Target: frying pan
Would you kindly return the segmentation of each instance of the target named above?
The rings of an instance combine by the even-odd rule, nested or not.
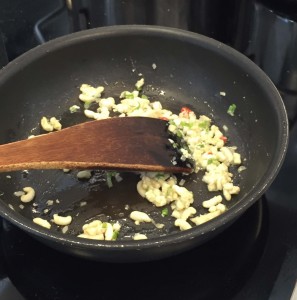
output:
[[[79,87],[82,83],[105,86],[105,95],[117,98],[123,90],[133,90],[135,82],[143,75],[146,83],[144,93],[152,100],[160,100],[164,107],[176,112],[186,105],[197,113],[211,117],[214,123],[221,127],[225,125],[229,129],[226,133],[231,145],[237,146],[246,170],[240,173],[234,170],[234,183],[240,185],[242,192],[227,203],[228,210],[220,216],[204,224],[182,232],[173,226],[174,220],[170,216],[162,217],[160,208],[156,208],[136,193],[137,174],[129,173],[122,174],[123,180],[109,189],[106,184],[104,173],[94,170],[90,181],[78,181],[75,169],[67,175],[60,170],[38,170],[0,174],[1,192],[0,215],[46,244],[58,250],[90,259],[114,262],[131,262],[155,260],[174,255],[200,245],[221,232],[245,212],[265,191],[276,177],[284,158],[288,141],[288,125],[286,113],[281,97],[272,83],[264,73],[247,58],[233,49],[219,42],[197,34],[175,29],[150,26],[114,26],[84,31],[53,40],[26,53],[10,63],[1,72],[0,80],[1,122],[0,142],[5,143],[26,138],[31,134],[42,134],[39,123],[42,116],[57,116],[65,127],[85,121],[83,113],[70,114],[69,107],[78,103]],[[76,237],[84,223],[95,218],[112,221],[121,220],[123,226],[118,240],[113,242],[82,239]],[[194,192],[196,207],[199,213],[204,213],[201,203],[215,194],[208,192],[205,184],[201,182],[202,172],[188,177],[186,187]],[[40,216],[49,220],[54,213],[72,215],[74,219],[67,233],[63,234],[60,227],[53,225],[49,231],[33,223],[32,218]],[[132,210],[143,210],[150,214],[156,222],[165,224],[164,229],[158,229],[151,224],[135,225],[128,217]],[[34,204],[26,204],[23,209],[19,207],[19,199],[12,194],[25,186],[34,186],[37,195]],[[146,233],[149,239],[134,242],[130,237],[136,232]],[[228,107],[233,103],[237,106],[234,118],[227,113]],[[55,201],[49,212],[43,211],[47,208],[46,201],[50,199]],[[81,207],[82,202],[88,203]]]

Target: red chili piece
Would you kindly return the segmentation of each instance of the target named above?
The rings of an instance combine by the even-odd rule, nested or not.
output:
[[[226,138],[228,137],[222,136],[219,138],[225,142],[223,143],[226,143],[228,139]]]
[[[181,110],[182,113],[188,114],[193,111],[187,107],[182,107]]]

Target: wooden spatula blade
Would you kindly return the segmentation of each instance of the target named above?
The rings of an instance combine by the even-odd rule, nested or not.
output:
[[[112,118],[103,120],[87,122],[64,129],[60,131],[38,136],[34,138],[3,145],[0,146],[0,171],[6,171],[28,169],[86,169],[91,168],[111,170],[151,171],[179,173],[184,172],[189,173],[191,169],[182,165],[175,165],[172,163],[173,157],[177,155],[168,140],[169,136],[166,123],[165,121],[159,119],[140,117],[128,117],[124,118]]]

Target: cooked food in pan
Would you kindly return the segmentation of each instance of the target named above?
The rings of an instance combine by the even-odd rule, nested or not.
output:
[[[196,195],[184,186],[188,179],[187,173],[178,179],[174,174],[145,172],[139,174],[140,178],[135,188],[140,195],[155,206],[160,208],[160,214],[165,218],[170,214],[175,220],[173,224],[181,230],[187,230],[193,226],[202,224],[218,216],[226,211],[226,201],[230,201],[232,196],[240,192],[240,187],[233,183],[233,172],[239,170],[234,168],[230,172],[230,166],[240,166],[240,170],[244,169],[241,163],[241,155],[236,151],[237,147],[228,139],[228,128],[221,129],[213,123],[209,117],[204,115],[197,116],[188,106],[181,107],[180,111],[175,113],[167,109],[158,101],[150,101],[142,90],[144,83],[144,77],[136,82],[134,91],[123,91],[119,96],[118,101],[112,97],[106,97],[102,86],[96,87],[86,84],[81,84],[78,102],[83,103],[83,108],[76,103],[69,108],[70,113],[83,113],[88,118],[99,120],[114,117],[123,117],[138,116],[160,118],[168,122],[168,130],[173,136],[169,140],[173,147],[177,149],[180,154],[179,158],[173,157],[172,164],[176,164],[178,159],[189,162],[194,173],[203,172],[202,181],[206,184],[209,191],[215,194],[209,199],[202,199],[202,205],[201,209],[194,205]],[[121,224],[124,224],[125,220],[119,220],[113,223],[95,219],[87,221],[78,237],[101,240],[116,240],[120,234]],[[62,233],[66,233],[69,225],[72,221],[72,217],[55,214],[51,217],[46,218],[34,217],[33,222],[50,230],[52,223],[63,227]],[[138,225],[143,222],[151,223],[158,228],[163,228],[164,224],[155,222],[146,211],[131,211],[130,218]],[[47,132],[61,129],[63,125],[55,116],[49,118],[42,116],[40,124],[43,130]],[[24,187],[24,192],[20,191],[16,193],[24,203],[31,202],[35,196],[33,187]],[[122,180],[121,173],[106,171],[106,183],[109,188]],[[92,176],[91,170],[81,170],[76,175],[78,179],[89,180]],[[130,237],[136,240],[149,238],[143,233],[139,232],[138,234]],[[66,174],[71,170],[63,170]],[[231,115],[234,115],[234,107]],[[230,114],[229,109],[226,113]]]

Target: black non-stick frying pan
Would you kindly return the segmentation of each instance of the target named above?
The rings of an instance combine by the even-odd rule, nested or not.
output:
[[[67,175],[60,170],[29,171],[1,174],[0,189],[1,193],[0,212],[2,216],[45,243],[59,250],[92,259],[116,262],[139,261],[158,259],[176,254],[201,244],[225,229],[260,197],[273,181],[284,159],[288,140],[288,125],[285,109],[279,93],[265,74],[247,58],[229,47],[218,42],[200,35],[175,29],[147,26],[116,26],[84,31],[60,38],[33,49],[15,60],[2,70],[0,76],[1,125],[0,142],[5,143],[26,138],[31,134],[42,134],[39,123],[42,116],[55,116],[60,118],[64,127],[86,121],[82,113],[70,114],[69,107],[78,104],[79,86],[83,83],[105,86],[105,95],[117,98],[122,90],[132,90],[141,73],[146,83],[144,92],[151,100],[159,100],[166,108],[178,112],[182,106],[188,106],[198,114],[205,114],[212,118],[215,124],[228,127],[227,135],[230,145],[236,145],[243,158],[243,163],[247,169],[239,173],[235,171],[234,183],[241,185],[241,192],[227,203],[228,209],[224,214],[207,223],[182,232],[173,225],[174,218],[161,216],[161,209],[153,206],[137,194],[136,186],[139,176],[131,173],[122,174],[123,180],[108,189],[103,171],[94,171],[90,181],[78,181],[75,169]],[[76,237],[85,221],[96,218],[113,221],[119,220],[123,225],[119,239],[113,242],[82,239]],[[33,223],[32,218],[39,216],[49,220],[56,212],[73,215],[74,220],[65,235],[57,225],[48,230]],[[187,180],[186,187],[194,192],[196,209],[202,214],[201,202],[213,196],[201,181],[202,173],[197,173]],[[128,217],[132,210],[142,210],[150,214],[156,222],[165,224],[165,228],[159,229],[150,224],[136,226]],[[12,194],[25,186],[33,186],[36,190],[36,198],[33,204],[25,204],[21,210],[19,199]],[[130,237],[136,232],[147,233],[149,240],[133,241]],[[49,212],[44,213],[48,199],[58,200]],[[237,106],[234,118],[227,113],[228,107],[233,103]],[[88,202],[84,207],[80,202]]]

